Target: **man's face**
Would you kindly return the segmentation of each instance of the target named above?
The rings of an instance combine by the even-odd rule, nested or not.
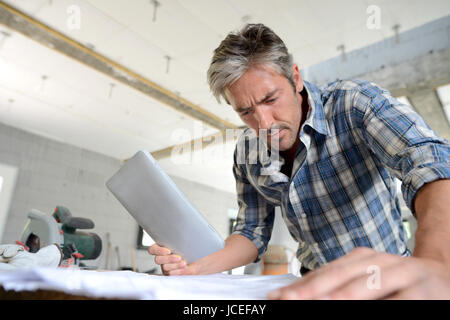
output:
[[[303,88],[303,83],[296,65],[293,66],[294,76],[294,81],[296,85],[295,92],[292,85],[287,78],[273,70],[273,68],[262,65],[255,65],[249,69],[235,82],[230,86],[226,88],[225,93],[227,99],[244,122],[255,131],[258,136],[263,132],[267,132],[267,142],[270,147],[275,138],[278,140],[278,147],[279,151],[285,151],[291,148],[296,141],[301,119],[301,108],[302,98],[299,93]]]

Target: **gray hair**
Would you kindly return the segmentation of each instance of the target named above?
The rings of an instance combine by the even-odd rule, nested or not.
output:
[[[237,32],[230,32],[215,50],[210,66],[207,73],[207,78],[211,91],[219,103],[222,96],[228,102],[224,94],[226,87],[232,84],[236,81],[253,65],[260,64],[272,67],[278,73],[285,76],[295,89],[292,70],[293,62],[292,56],[288,51],[283,41],[269,28],[262,24],[248,24]]]

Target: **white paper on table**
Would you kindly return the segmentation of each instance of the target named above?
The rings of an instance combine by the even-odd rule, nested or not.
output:
[[[60,291],[69,294],[93,297],[128,299],[192,300],[261,300],[266,299],[268,293],[273,290],[290,284],[300,278],[290,274],[267,276],[218,274],[195,276],[163,276],[151,275],[129,271],[107,271],[103,272],[60,268],[56,269],[42,268],[20,269],[0,273],[0,284],[5,290],[26,291],[34,291],[39,289]]]

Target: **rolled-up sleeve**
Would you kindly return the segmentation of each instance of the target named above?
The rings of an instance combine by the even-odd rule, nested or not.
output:
[[[362,93],[358,93],[355,98],[355,105],[361,118],[361,129],[363,137],[377,157],[393,174],[402,181],[402,193],[406,203],[410,210],[415,215],[413,200],[418,190],[425,184],[437,180],[450,178],[450,146],[448,141],[441,137],[428,126],[420,115],[415,112],[410,106],[403,104],[391,96],[388,91],[373,86]]]
[[[258,262],[266,250],[269,241],[271,236],[275,214],[274,206],[267,202],[250,183],[247,178],[242,167],[243,165],[238,165],[236,162],[236,152],[235,152],[233,169],[233,173],[236,180],[236,184],[237,198],[239,209],[236,223],[234,228],[232,234],[239,234],[251,240],[258,249],[258,256],[254,262]]]

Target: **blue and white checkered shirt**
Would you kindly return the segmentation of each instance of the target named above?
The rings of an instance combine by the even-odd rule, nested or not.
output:
[[[320,89],[305,81],[310,109],[306,120],[299,133],[300,142],[295,158],[291,178],[280,172],[284,159],[280,156],[279,161],[266,160],[250,161],[253,150],[247,146],[257,138],[253,130],[246,129],[238,141],[234,155],[233,172],[236,180],[239,212],[233,233],[243,235],[252,241],[258,249],[258,261],[265,251],[271,235],[276,207],[280,205],[282,216],[292,237],[299,242],[297,257],[304,267],[314,269],[342,256],[358,246],[370,247],[378,251],[402,255],[408,255],[399,202],[394,176],[402,181],[402,192],[406,203],[414,214],[414,209],[412,204],[415,194],[423,184],[442,178],[450,178],[450,147],[447,141],[436,134],[412,108],[396,100],[385,90],[372,83],[359,80],[337,80]],[[275,169],[270,175],[261,173],[263,168]]]

